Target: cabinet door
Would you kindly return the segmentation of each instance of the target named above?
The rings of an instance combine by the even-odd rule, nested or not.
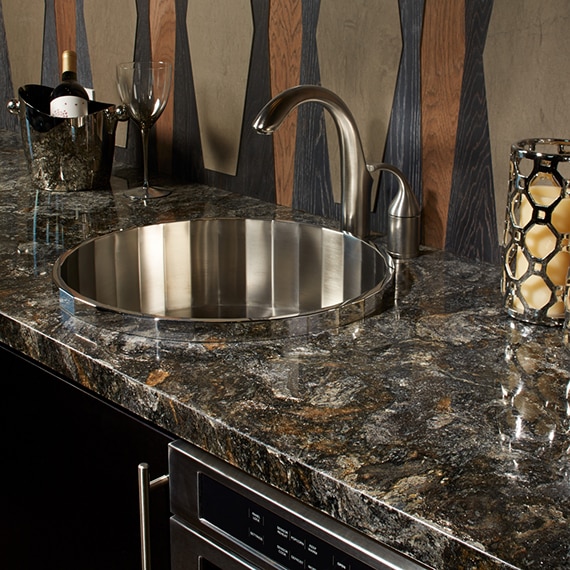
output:
[[[149,463],[151,479],[167,473],[167,445],[174,438],[69,381],[56,375],[0,345],[0,458],[0,567],[24,570],[33,568],[129,570],[141,569],[137,466],[142,461]],[[168,485],[152,490],[150,499],[152,558],[152,568],[165,569],[170,568]]]

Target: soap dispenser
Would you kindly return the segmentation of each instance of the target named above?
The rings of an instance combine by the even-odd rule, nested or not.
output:
[[[413,258],[419,255],[421,210],[416,197],[403,173],[397,167],[384,163],[367,165],[367,169],[371,172],[382,170],[389,171],[397,177],[399,185],[398,190],[388,209],[387,232],[387,250],[394,258],[401,259]]]

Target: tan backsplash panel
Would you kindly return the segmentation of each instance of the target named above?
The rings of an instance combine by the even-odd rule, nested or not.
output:
[[[566,0],[547,0],[540,2],[532,0],[518,0],[516,11],[511,0],[495,0],[485,47],[485,70],[494,181],[499,238],[502,242],[509,170],[509,156],[511,144],[525,138],[548,137],[570,138],[570,114],[568,76],[570,69],[570,3]]]
[[[359,129],[367,163],[381,162],[388,128],[402,47],[398,6],[398,0],[381,0],[374,2],[359,0],[348,2],[344,0],[327,0],[321,3],[317,33],[317,40],[322,85],[332,90],[343,99],[353,114]],[[335,200],[340,202],[340,165],[337,133],[330,116],[326,114],[331,176]]]
[[[120,2],[113,0],[85,1],[84,7],[86,30],[88,40],[93,82],[97,100],[112,103],[119,103],[120,99],[117,91],[115,67],[118,63],[132,60],[134,56],[137,16],[135,0],[124,0]],[[116,135],[116,145],[126,146],[127,123],[119,123]]]
[[[15,97],[19,87],[26,84],[40,84],[42,68],[42,44],[44,32],[44,0],[25,0],[25,8],[21,0],[1,0],[9,60]]]
[[[231,175],[236,173],[250,60],[253,30],[250,0],[234,0],[227,2],[220,0],[188,0],[187,25],[200,133],[205,168]]]

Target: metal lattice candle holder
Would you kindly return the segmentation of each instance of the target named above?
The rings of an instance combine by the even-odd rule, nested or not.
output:
[[[565,319],[564,294],[568,269],[570,262],[570,191],[569,187],[570,167],[570,140],[552,139],[527,139],[512,145],[510,159],[510,173],[504,237],[502,289],[506,309],[509,315],[526,322],[550,325],[562,325]]]

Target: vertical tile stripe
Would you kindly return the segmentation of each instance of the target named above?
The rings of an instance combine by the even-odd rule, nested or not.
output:
[[[42,50],[41,84],[53,87],[58,84],[60,79],[59,65],[58,63],[59,59],[57,43],[54,0],[45,0],[44,27]]]
[[[151,50],[152,60],[167,60],[174,65],[175,59],[176,31],[176,9],[175,0],[150,0],[149,9]],[[154,127],[157,141],[157,155],[158,167],[161,172],[172,173],[172,149],[174,114],[174,106],[173,101],[175,74],[174,69],[169,101],[164,111]]]
[[[176,18],[176,42],[174,66],[176,79],[171,92],[173,108],[173,112],[176,117],[173,126],[173,168],[178,176],[186,180],[203,180],[204,172],[200,135],[198,129],[198,119],[193,76],[190,58],[188,34],[186,23],[188,7],[188,0],[175,0]]]
[[[59,69],[61,75],[61,53],[65,50],[76,50],[76,4],[75,0],[55,0],[54,4],[55,10],[56,32],[58,53],[59,55]]]
[[[293,207],[325,216],[334,219],[340,219],[340,205],[334,202],[330,172],[325,113],[323,106],[307,104],[299,107],[296,144],[296,162],[293,203]],[[319,21],[321,4],[319,0],[312,2],[303,2],[303,43],[301,67],[301,84],[321,84],[321,74],[317,43],[317,30]]]
[[[271,0],[269,14],[269,39],[271,96],[276,95],[285,89],[299,84],[300,78],[302,39],[302,4],[300,0]],[[275,191],[277,204],[291,206],[293,199],[294,171],[295,167],[295,147],[297,114],[295,110],[284,122],[278,131],[273,134],[273,139],[275,158]]]
[[[135,0],[136,4],[137,20],[136,24],[135,45],[134,56],[133,60],[148,61],[152,59],[150,43],[150,9],[149,4],[150,0]]]
[[[444,246],[451,187],[464,61],[465,45],[464,0],[426,0],[425,5],[421,57],[422,129],[422,167],[424,244],[439,248]]]
[[[398,166],[406,176],[420,203],[421,203],[421,175],[422,171],[421,152],[421,118],[420,53],[423,16],[423,0],[399,0],[400,26],[402,33],[402,53],[388,131],[383,162]],[[398,183],[396,177],[383,175],[380,181],[376,209],[371,218],[371,229],[382,233],[386,233],[388,208],[398,188]]]
[[[446,233],[445,249],[473,259],[494,262],[499,262],[498,236],[496,230],[496,219],[492,165],[483,61],[483,52],[493,4],[493,0],[465,0],[466,12],[466,51],[462,92],[451,196],[449,206],[448,225]]]
[[[84,0],[76,0],[76,43],[78,74],[78,79],[81,84],[89,88],[94,88],[91,66],[91,61],[89,51],[89,47],[85,22],[84,5]]]

